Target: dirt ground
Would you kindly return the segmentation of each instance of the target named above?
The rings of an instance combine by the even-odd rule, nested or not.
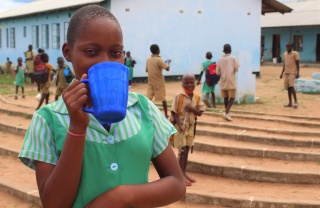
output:
[[[287,108],[282,107],[288,103],[287,91],[283,88],[283,81],[279,78],[282,68],[281,66],[262,66],[260,77],[256,79],[256,92],[255,96],[258,102],[250,104],[235,104],[230,111],[234,110],[249,111],[277,114],[289,114],[319,117],[320,115],[320,111],[318,107],[320,103],[320,94],[309,94],[297,93],[299,109]],[[24,100],[20,96],[18,100],[13,100],[13,96],[5,98],[10,102],[20,105],[27,106],[34,110],[39,102],[33,97],[37,94],[35,85],[27,84],[25,88],[28,99]],[[181,82],[166,82],[167,99],[169,103],[172,100],[173,96],[181,90]],[[320,72],[320,67],[316,68],[306,67],[300,67],[300,78],[311,78],[312,72]],[[147,83],[133,83],[130,91],[146,94],[147,88]],[[50,101],[54,100],[55,87],[51,86],[51,94]],[[196,87],[195,92],[201,95],[201,85]],[[217,108],[222,110],[224,108],[222,104],[218,104]],[[14,87],[12,87],[12,96],[14,93]]]
[[[261,76],[256,79],[256,94],[257,102],[252,104],[242,104],[233,106],[232,110],[250,111],[274,114],[299,115],[303,116],[318,117],[320,116],[319,103],[320,105],[320,94],[305,94],[299,93],[297,94],[299,106],[299,109],[288,108],[284,108],[283,105],[288,103],[287,93],[283,87],[283,80],[278,79],[282,69],[282,66],[261,66]],[[35,85],[30,85],[30,84],[25,87],[27,92],[27,99],[22,99],[14,100],[12,96],[2,95],[8,103],[14,103],[15,105],[6,104],[0,101],[1,106],[11,110],[21,110],[21,108],[16,105],[27,106],[29,108],[24,108],[26,113],[33,113],[39,101],[33,97],[37,94]],[[33,207],[33,206],[22,201],[5,193],[0,192],[0,208],[9,207]],[[166,85],[168,103],[172,99],[174,95],[180,91],[181,87],[181,82],[168,82]],[[312,72],[320,72],[320,68],[301,67],[301,78],[311,78]],[[138,92],[146,95],[147,83],[133,83],[130,91]],[[23,126],[28,125],[29,119],[21,119],[19,125]],[[52,94],[50,100],[53,101],[55,90],[53,86],[51,90]],[[201,93],[201,86],[197,86],[195,91],[200,95]],[[218,103],[217,108],[223,110],[223,105]],[[190,207],[178,204],[177,207]],[[12,95],[14,94],[14,87],[12,87]]]

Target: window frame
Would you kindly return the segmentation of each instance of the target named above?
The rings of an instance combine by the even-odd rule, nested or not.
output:
[[[61,41],[60,34],[60,23],[52,23],[52,48],[55,49],[59,49],[60,47],[61,42],[60,39]]]
[[[37,25],[32,25],[32,44],[34,48],[39,48],[39,26]]]
[[[41,47],[44,49],[48,49],[49,47],[49,24],[42,24],[41,27]]]
[[[16,38],[15,31],[15,27],[11,27],[10,30],[10,48],[15,48],[16,46]]]
[[[69,25],[69,22],[64,22],[64,41],[66,44],[67,40],[67,33]]]
[[[302,52],[303,50],[303,35],[294,35],[293,40],[294,40],[293,43],[293,50],[295,51]]]

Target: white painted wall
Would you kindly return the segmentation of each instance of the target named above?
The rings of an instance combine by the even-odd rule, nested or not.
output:
[[[164,72],[164,75],[180,75],[188,72],[199,74],[200,65],[205,59],[205,53],[211,50],[214,54],[213,61],[217,61],[225,43],[231,44],[233,51],[237,51],[237,55],[240,63],[240,69],[238,77],[238,82],[240,87],[238,91],[240,97],[249,96],[249,100],[254,99],[255,87],[255,78],[251,72],[260,72],[260,33],[261,1],[253,0],[204,0],[200,1],[190,0],[151,0],[147,1],[143,0],[117,0],[111,2],[111,10],[118,19],[123,29],[125,50],[129,50],[137,62],[134,73],[134,77],[143,77],[147,76],[145,69],[145,62],[148,56],[151,54],[149,48],[151,44],[156,43],[160,46],[161,56],[165,59],[172,58],[171,70],[168,72]],[[244,99],[239,97],[239,101]]]

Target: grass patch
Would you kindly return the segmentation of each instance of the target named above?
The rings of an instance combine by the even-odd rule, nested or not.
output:
[[[33,118],[32,117],[32,115],[28,114],[24,114],[24,118],[29,119]]]

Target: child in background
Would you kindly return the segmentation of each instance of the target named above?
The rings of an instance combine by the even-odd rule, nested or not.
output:
[[[133,76],[133,70],[134,66],[136,63],[136,62],[131,56],[131,55],[130,51],[127,51],[126,54],[126,56],[124,60],[124,64],[128,67],[130,71],[129,78],[129,88],[131,87]]]
[[[178,128],[179,134],[174,135],[174,147],[179,147],[179,154],[178,158],[180,167],[185,178],[185,185],[190,187],[192,182],[193,183],[197,181],[191,177],[187,175],[186,170],[188,159],[188,155],[190,147],[194,146],[195,131],[195,127],[196,117],[201,115],[205,110],[205,106],[203,102],[199,98],[200,97],[193,92],[195,88],[195,78],[193,74],[185,74],[182,78],[182,84],[183,90],[174,97],[172,104],[171,112],[171,116],[173,117],[176,129]],[[179,109],[179,102],[182,102],[181,109]],[[179,99],[182,99],[181,95],[183,95],[183,102]]]
[[[17,99],[18,99],[18,88],[21,87],[22,92],[22,96],[23,100],[25,98],[24,91],[24,85],[25,75],[26,67],[22,64],[22,60],[23,61],[21,57],[20,56],[17,60],[18,64],[17,63],[17,67],[15,71],[16,75],[15,80],[16,90],[16,94],[14,98]]]
[[[44,50],[40,48],[38,49],[38,53],[35,57],[34,62],[34,71],[44,71],[45,67],[44,63],[41,59],[41,54],[45,53],[44,52]],[[37,89],[38,93],[35,97],[40,100],[41,96],[40,89],[40,83],[37,82],[37,87],[38,87]]]
[[[7,57],[6,68],[6,74],[9,75],[11,74],[11,67],[12,63],[9,58],[10,57]]]
[[[57,76],[56,87],[57,85],[55,96],[55,100],[58,100],[58,97],[62,94],[63,90],[65,90],[72,80],[73,77],[70,69],[66,64],[65,66],[64,58],[62,57],[58,57],[57,61],[58,65],[57,70]],[[66,69],[66,74],[65,72]]]
[[[224,55],[219,58],[217,68],[217,75],[220,75],[220,79],[219,83],[220,89],[220,97],[224,99],[225,112],[222,115],[222,117],[229,121],[232,121],[232,118],[229,112],[231,108],[234,103],[236,96],[236,74],[238,71],[240,66],[238,61],[235,57],[231,55],[232,50],[230,44],[225,44],[223,48]]]
[[[214,94],[215,88],[215,84],[214,86],[210,86],[204,81],[202,88],[202,93],[205,94],[205,98],[203,101],[209,109],[211,106],[209,102],[209,96],[211,93],[212,101],[212,107],[215,108],[216,108],[215,93]],[[210,64],[214,62],[211,61],[212,57],[212,53],[211,52],[207,52],[206,54],[206,58],[207,60],[202,63],[201,66],[201,72],[199,76],[199,78],[197,84],[198,85],[200,84],[201,78],[203,74],[206,74],[207,69]]]
[[[44,99],[47,105],[49,101],[50,90],[49,92],[50,84],[50,80],[51,82],[50,75],[53,72],[54,68],[51,64],[47,63],[49,62],[49,57],[46,53],[42,53],[40,57],[41,57],[41,59],[44,63],[45,68],[45,72],[48,76],[47,82],[43,83],[39,83],[40,87],[41,95],[41,99],[40,97],[39,103],[36,109],[37,110],[39,109],[44,101]]]
[[[185,188],[181,171],[172,149],[168,144],[168,137],[177,131],[154,104],[141,94],[129,92],[126,117],[122,121],[108,125],[103,125],[91,114],[85,113],[82,109],[83,105],[91,106],[91,97],[85,84],[79,81],[86,78],[90,67],[100,62],[113,62],[124,63],[122,30],[117,20],[106,8],[96,5],[88,5],[78,10],[71,18],[67,34],[67,42],[63,44],[62,51],[66,60],[72,63],[76,78],[62,93],[61,97],[57,101],[43,107],[35,112],[25,137],[23,146],[19,156],[23,163],[31,168],[35,169],[40,198],[44,207],[158,207],[167,205],[181,199],[185,193]],[[161,179],[148,183],[148,173],[151,160]]]
[[[148,74],[148,83],[147,96],[149,100],[152,100],[154,96],[156,102],[157,101],[162,101],[163,108],[166,119],[167,118],[169,117],[167,111],[166,91],[165,84],[165,79],[162,73],[163,68],[167,71],[171,70],[170,69],[170,65],[171,61],[169,58],[166,62],[160,57],[160,49],[158,45],[157,44],[153,44],[150,46],[150,50],[152,54],[148,59],[147,57],[146,66],[146,71]]]

